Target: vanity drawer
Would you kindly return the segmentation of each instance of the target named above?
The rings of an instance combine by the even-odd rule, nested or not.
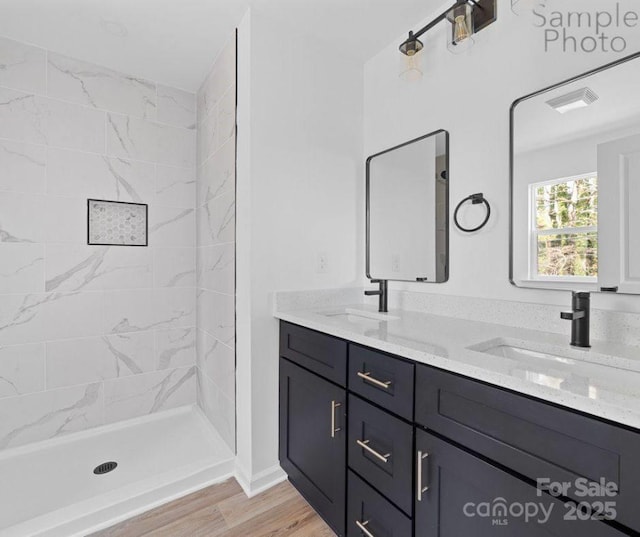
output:
[[[337,338],[289,323],[281,322],[280,327],[280,355],[325,378],[346,387],[347,365],[347,343]]]
[[[373,537],[412,537],[412,523],[410,519],[381,495],[352,472],[348,472],[347,523],[347,537],[362,537],[366,534],[360,529],[364,527]]]
[[[414,389],[414,364],[398,359],[377,351],[351,344],[349,348],[349,389],[367,399],[409,421],[413,421]]]
[[[637,457],[640,452],[640,434],[626,429],[536,400],[419,364],[416,374],[416,422],[534,481],[541,478],[547,478],[554,482],[570,483],[567,496],[577,501],[615,501],[617,513],[616,521],[640,532],[640,510],[636,507],[640,495],[640,464]],[[613,497],[586,497],[577,495],[576,480],[581,478],[597,484],[601,479],[618,486],[620,493]]]
[[[348,414],[348,466],[406,513],[411,515],[412,509],[413,427],[407,423],[353,395],[349,395]]]

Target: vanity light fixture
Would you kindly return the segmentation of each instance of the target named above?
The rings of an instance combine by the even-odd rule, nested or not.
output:
[[[424,46],[419,38],[445,19],[451,23],[451,32],[448,36],[449,49],[453,52],[460,52],[473,43],[472,36],[493,23],[497,19],[496,0],[457,0],[454,5],[416,32],[409,32],[408,38],[400,45],[399,50],[408,57],[414,57]]]
[[[400,76],[403,80],[412,82],[420,79],[423,75],[420,63],[420,57],[419,53],[423,48],[423,43],[417,38],[414,39],[413,32],[409,32],[409,38],[400,48],[401,52],[405,55],[404,62],[405,64],[401,73]]]
[[[587,107],[596,102],[599,98],[595,92],[589,88],[583,88],[550,100],[546,102],[553,109],[562,114],[575,110]]]

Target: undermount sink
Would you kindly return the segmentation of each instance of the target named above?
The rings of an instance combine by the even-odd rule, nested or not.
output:
[[[632,371],[640,372],[640,361],[635,357],[624,357],[607,353],[597,352],[592,349],[583,349],[572,347],[563,347],[546,343],[498,338],[475,345],[467,348],[470,350],[487,355],[494,356],[530,365],[542,362],[553,363],[557,365],[572,366],[579,364],[590,364],[594,366],[603,366]]]
[[[575,360],[568,357],[549,353],[518,346],[514,346],[506,344],[500,344],[481,351],[487,354],[514,360],[525,360],[538,359],[554,361],[564,363],[575,363]]]
[[[334,318],[340,317],[352,323],[361,324],[370,326],[385,321],[399,320],[400,318],[386,313],[381,313],[351,308],[346,308],[342,310],[323,313],[324,316]]]

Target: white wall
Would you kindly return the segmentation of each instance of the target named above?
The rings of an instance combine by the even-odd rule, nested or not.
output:
[[[195,367],[195,95],[7,39],[0,39],[0,178],[0,448],[11,447],[196,402]],[[87,246],[87,198],[144,203],[149,205],[149,247]]]
[[[293,27],[271,20],[261,12],[252,11],[239,26],[239,51],[237,237],[238,464],[244,477],[252,479],[277,465],[278,403],[278,324],[272,315],[273,291],[348,286],[358,282],[364,272],[364,162],[362,158],[362,66],[346,57],[341,50],[316,41]],[[320,252],[328,257],[327,273],[317,273],[317,259]]]
[[[497,22],[477,35],[475,46],[465,54],[453,55],[445,49],[445,23],[426,35],[423,56],[424,76],[419,82],[406,82],[399,78],[402,56],[396,49],[405,36],[400,37],[366,63],[365,67],[364,134],[363,161],[367,156],[438,129],[447,129],[451,136],[451,161],[450,179],[451,208],[470,193],[483,192],[492,205],[493,211],[490,224],[478,234],[463,234],[452,226],[451,240],[450,279],[447,284],[392,284],[392,288],[423,292],[567,305],[569,298],[566,292],[517,289],[509,283],[509,109],[515,99],[619,58],[615,53],[569,53],[545,52],[543,31],[511,13],[508,1],[498,2],[499,17]],[[640,299],[633,297],[595,296],[595,307],[635,311],[640,310]],[[635,29],[624,32],[629,44],[627,55],[640,49],[640,37]],[[563,10],[572,6],[580,10],[598,3],[572,0],[563,3]],[[633,2],[622,2],[629,9],[636,7]]]

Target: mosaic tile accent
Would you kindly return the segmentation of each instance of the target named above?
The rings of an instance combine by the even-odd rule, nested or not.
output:
[[[88,244],[95,245],[148,246],[148,205],[140,204],[88,199]]]

